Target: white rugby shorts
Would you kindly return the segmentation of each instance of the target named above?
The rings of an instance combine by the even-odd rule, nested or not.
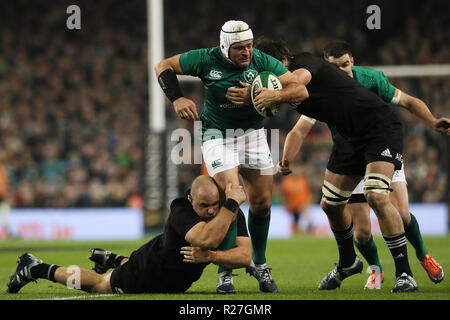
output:
[[[215,174],[237,167],[252,169],[263,170],[269,169],[274,167],[273,161],[267,141],[266,135],[264,129],[258,129],[247,132],[239,137],[220,138],[209,140],[202,143],[202,150],[203,158],[209,175],[213,177]]]

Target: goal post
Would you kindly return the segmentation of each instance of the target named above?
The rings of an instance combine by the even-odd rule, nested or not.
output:
[[[144,228],[160,227],[163,223],[168,208],[169,198],[173,198],[173,190],[177,188],[177,167],[168,161],[169,157],[171,144],[168,139],[165,112],[165,97],[159,85],[154,73],[154,66],[164,58],[164,0],[147,0],[147,26],[148,88],[148,128],[146,132],[145,158],[144,171]]]

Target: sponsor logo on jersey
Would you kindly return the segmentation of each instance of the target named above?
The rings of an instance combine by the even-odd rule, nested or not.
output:
[[[220,71],[215,70],[211,70],[209,74],[209,76],[213,79],[221,79],[222,75],[222,72]]]
[[[240,106],[241,105],[231,104],[219,104],[220,109],[221,108],[230,109],[239,108]]]
[[[214,170],[215,169],[219,167],[223,166],[223,164],[220,159],[216,159],[218,160],[214,160],[211,164],[211,166]]]
[[[403,162],[402,154],[398,154],[397,152],[396,156],[396,160],[400,161],[402,164]]]
[[[249,70],[244,71],[243,75],[246,82],[251,84],[258,74],[258,71],[251,69]]]
[[[392,158],[391,152],[390,152],[389,148],[385,149],[381,154],[383,156],[390,157]]]

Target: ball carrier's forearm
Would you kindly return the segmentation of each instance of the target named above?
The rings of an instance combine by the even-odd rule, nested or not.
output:
[[[159,84],[167,97],[173,105],[176,113],[181,119],[190,120],[198,120],[199,118],[195,103],[191,100],[185,97],[182,92],[177,76],[177,74],[183,74],[179,61],[180,54],[163,60],[156,65],[154,69]]]

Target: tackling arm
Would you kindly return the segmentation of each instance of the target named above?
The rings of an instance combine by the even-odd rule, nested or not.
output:
[[[182,247],[180,252],[184,257],[183,261],[190,263],[210,263],[210,262],[228,269],[240,268],[250,265],[252,257],[252,246],[249,237],[241,237],[236,237],[236,247],[231,249],[222,251],[220,250],[215,251],[211,250],[202,249],[198,247]]]
[[[242,186],[238,185],[234,187],[230,182],[225,189],[225,195],[227,199],[224,205],[220,209],[216,216],[208,222],[202,221],[193,226],[185,235],[185,240],[193,246],[196,246],[205,249],[214,249],[218,247],[225,237],[231,223],[236,217],[239,210],[239,206],[246,200],[246,195]]]
[[[308,90],[306,89],[306,85],[310,79],[307,82],[305,77],[300,77],[296,74],[289,71],[284,74],[278,77],[281,82],[283,86],[283,90],[270,90],[266,88],[261,88],[256,91],[257,95],[254,100],[254,105],[259,109],[263,110],[268,107],[275,104],[284,103],[298,103],[302,101],[307,99],[309,96]],[[305,69],[301,69],[306,71]]]

